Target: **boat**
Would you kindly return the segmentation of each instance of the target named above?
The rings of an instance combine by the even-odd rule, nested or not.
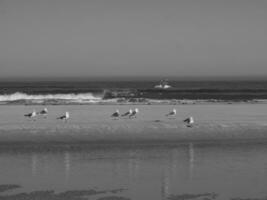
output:
[[[160,81],[159,85],[155,85],[154,88],[159,89],[168,89],[172,87],[172,86],[168,84],[168,80],[166,79],[164,79]]]

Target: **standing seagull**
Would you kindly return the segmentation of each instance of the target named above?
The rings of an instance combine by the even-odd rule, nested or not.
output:
[[[137,113],[138,115],[139,109],[138,108],[134,108],[136,109],[132,112],[133,113],[129,115],[129,118],[134,118],[132,117],[136,118]]]
[[[66,112],[65,115],[58,117],[57,119],[65,120],[65,121],[69,119],[70,117],[70,116],[69,112]]]
[[[116,110],[111,116],[112,118],[117,119],[118,119],[120,115],[119,110]]]
[[[48,114],[48,110],[49,109],[45,108],[36,114],[46,116]]]
[[[33,112],[29,113],[24,115],[25,117],[32,118],[36,117],[36,111],[34,109]]]
[[[184,121],[186,124],[187,122],[187,127],[192,127],[194,123],[194,121],[193,117],[188,117],[190,118],[186,118]]]
[[[124,117],[130,115],[133,113],[132,109],[131,109],[125,113],[120,116]]]
[[[176,109],[173,109],[172,111],[165,115],[168,117],[175,117],[176,115]]]

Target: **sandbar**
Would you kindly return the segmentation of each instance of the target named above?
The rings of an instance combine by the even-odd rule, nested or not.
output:
[[[256,140],[261,141],[267,140],[267,104],[214,104],[179,105],[49,105],[45,106],[39,105],[0,105],[0,144],[80,144],[84,143],[91,144],[129,144],[187,142],[230,141]],[[134,108],[138,107],[140,111],[137,118],[131,119],[127,117],[116,119],[110,117],[113,112],[117,109],[122,113]],[[31,112],[34,108],[37,112],[45,107],[49,108],[47,118],[38,115],[35,119],[24,118],[24,114]],[[193,116],[195,120],[193,127],[187,127],[183,120],[189,116]],[[70,118],[67,122],[56,119],[66,111],[70,111]],[[169,118],[164,115],[174,108],[178,111],[175,118]]]

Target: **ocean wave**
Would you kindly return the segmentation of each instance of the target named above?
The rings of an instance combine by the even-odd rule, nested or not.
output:
[[[259,99],[255,98],[247,99],[249,98],[239,98],[235,99],[234,97],[222,99],[224,98],[184,98],[184,96],[180,96],[180,98],[170,98],[173,97],[177,97],[178,95],[169,97],[167,93],[166,96],[159,95],[153,96],[158,98],[152,98],[142,97],[146,95],[142,95],[127,91],[112,91],[112,95],[107,95],[107,91],[101,94],[86,93],[82,93],[74,94],[76,93],[60,94],[30,94],[18,92],[12,94],[8,94],[0,95],[0,104],[3,105],[9,104],[12,105],[39,105],[43,104],[48,105],[52,105],[85,104],[83,105],[90,104],[186,104],[205,103],[210,102],[214,103],[245,102],[254,102],[265,103],[267,102],[266,98]],[[147,96],[151,97],[151,95],[147,95]]]
[[[102,97],[100,96],[96,96],[91,93],[87,93],[73,94],[74,93],[68,94],[50,94],[42,95],[44,94],[34,95],[30,95],[25,93],[17,92],[16,93],[5,95],[0,95],[0,102],[8,102],[26,100],[38,101],[45,100],[59,100],[78,101],[98,101],[102,99]]]

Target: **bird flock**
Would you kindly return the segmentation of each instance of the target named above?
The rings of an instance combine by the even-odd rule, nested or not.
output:
[[[139,113],[139,109],[137,108],[133,109],[135,110],[129,109],[129,111],[125,112],[126,113],[120,115],[120,114],[119,110],[117,110],[110,116],[115,119],[119,119],[121,117],[136,118],[138,113]]]
[[[48,110],[49,109],[45,108],[44,109],[38,112],[37,112],[34,110],[30,113],[24,115],[25,117],[30,118],[35,120],[35,119],[39,114],[39,116],[43,116],[45,119],[48,114]],[[70,116],[69,112],[65,112],[65,114],[58,117],[56,118],[58,119],[66,121],[70,118]]]
[[[117,109],[110,117],[113,119],[128,118],[130,119],[137,118],[138,112],[139,114],[139,109],[137,108],[133,109],[130,109],[126,112],[122,114],[119,113],[121,112]],[[34,121],[37,116],[43,116],[45,119],[48,114],[48,110],[49,109],[45,108],[44,109],[38,112],[37,112],[34,110],[30,113],[25,114],[24,116],[28,118],[34,119]],[[191,116],[183,120],[187,127],[193,127],[194,122],[194,118]],[[60,120],[67,121],[70,119],[70,113],[67,111],[62,115],[56,118],[56,119]],[[165,115],[165,116],[170,119],[175,119],[177,112],[175,108]]]
[[[131,119],[132,118],[136,118],[138,113],[139,113],[139,109],[137,108],[133,109],[135,110],[129,109],[130,110],[126,112],[122,114],[121,115],[118,109],[111,115],[111,118],[115,119],[119,119],[121,117],[127,117]],[[186,124],[187,127],[193,127],[194,122],[194,118],[191,116],[187,118],[182,121]],[[175,119],[177,113],[176,109],[173,109],[173,110],[166,114],[165,116],[169,118],[170,119]]]

